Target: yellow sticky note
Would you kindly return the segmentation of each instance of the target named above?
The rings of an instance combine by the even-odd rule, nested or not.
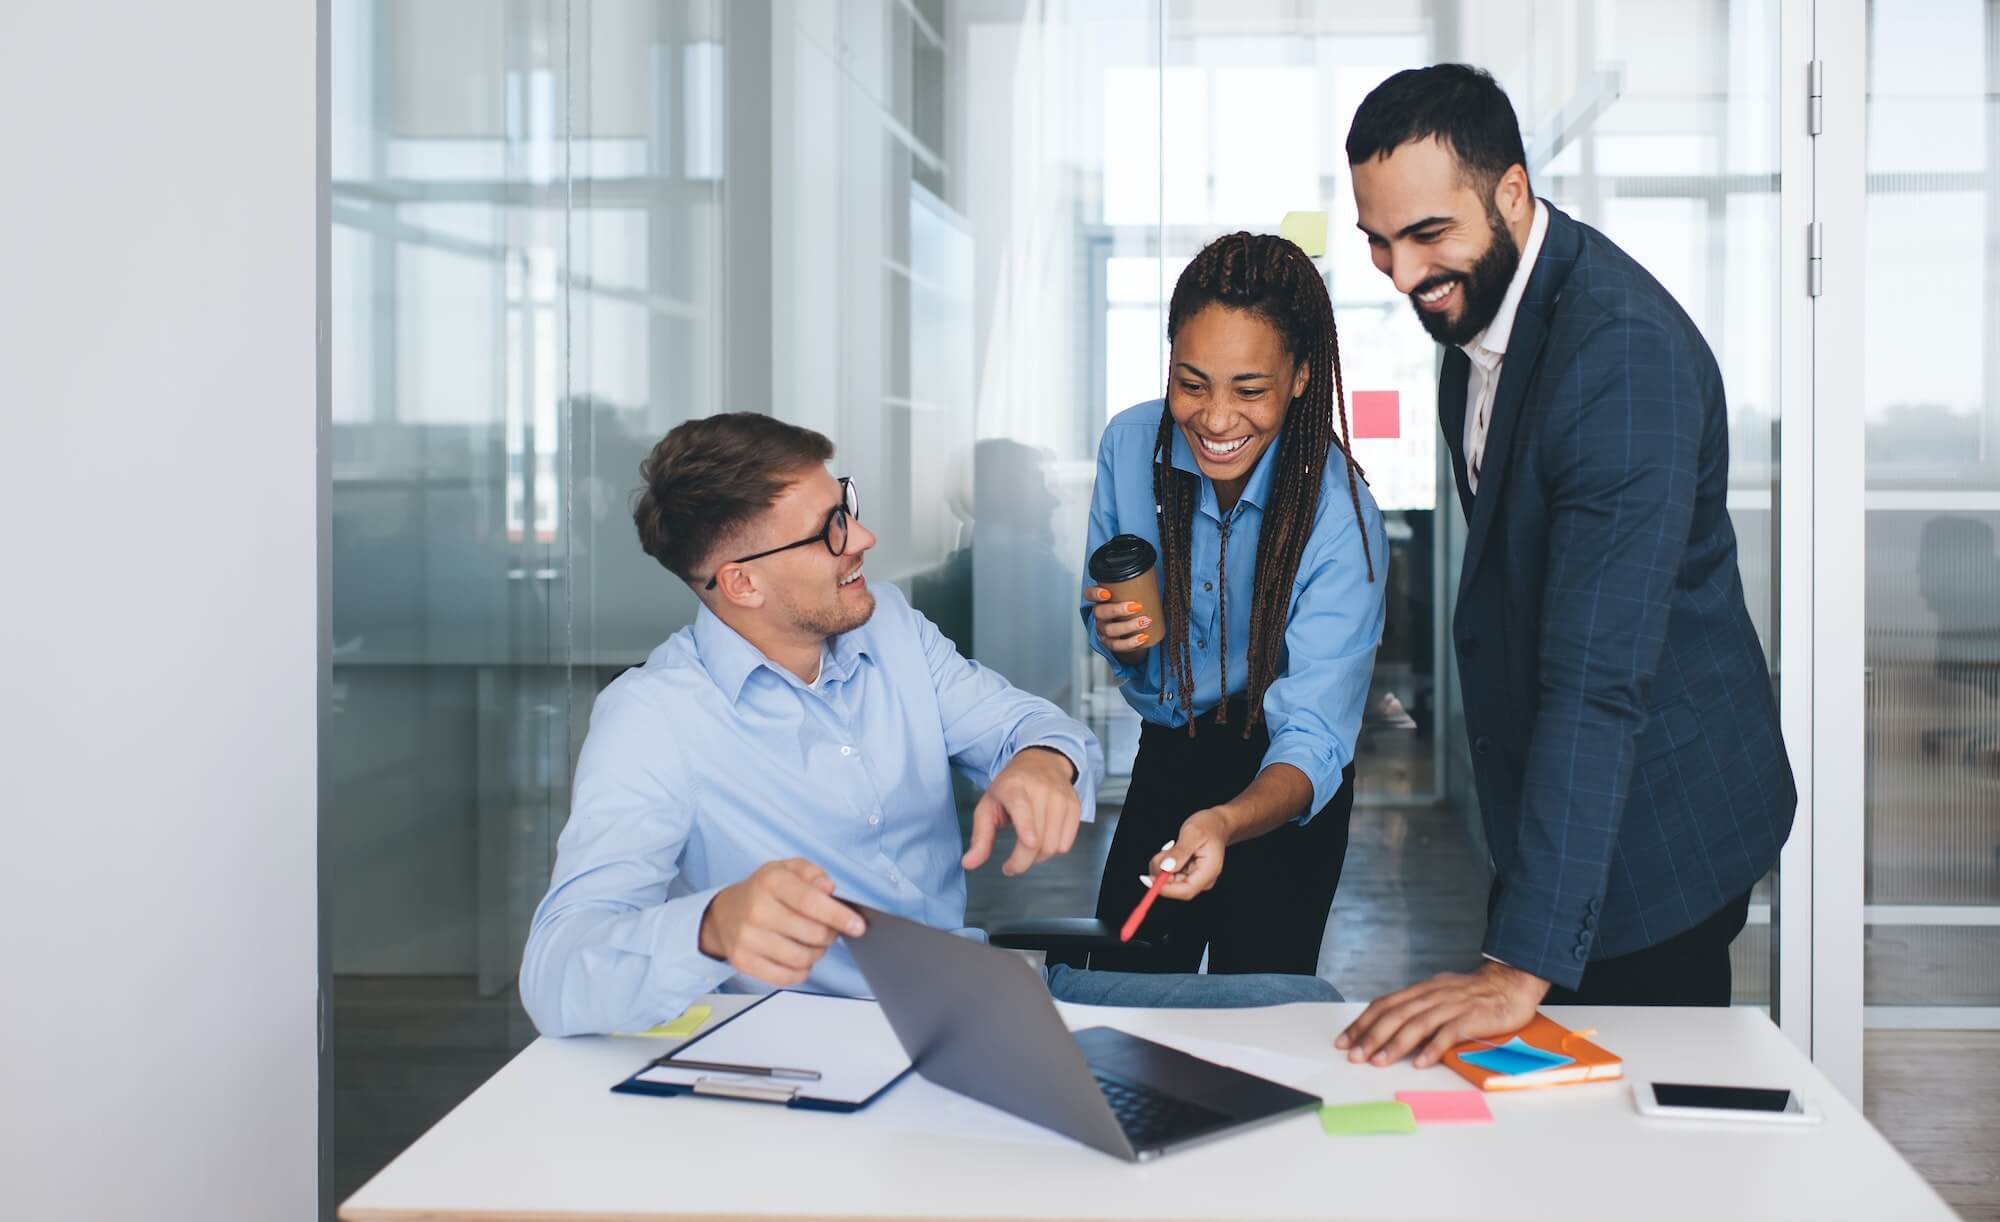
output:
[[[1317,259],[1325,255],[1328,218],[1324,211],[1291,211],[1284,216],[1279,229],[1279,235],[1300,247],[1308,256]]]
[[[668,1023],[659,1025],[637,1034],[644,1037],[682,1039],[692,1036],[710,1017],[713,1009],[708,1005],[693,1005],[686,1009],[680,1016]]]

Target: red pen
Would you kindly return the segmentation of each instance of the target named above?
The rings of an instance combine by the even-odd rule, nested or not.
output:
[[[1160,892],[1168,881],[1172,871],[1163,869],[1156,874],[1148,890],[1126,921],[1120,931],[1120,942],[1131,941]],[[1161,852],[1173,847],[1174,841],[1170,840],[1162,846]]]

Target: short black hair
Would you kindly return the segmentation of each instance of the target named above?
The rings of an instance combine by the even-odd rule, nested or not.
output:
[[[1450,145],[1468,181],[1487,193],[1508,168],[1518,163],[1526,173],[1526,156],[1518,119],[1507,96],[1488,71],[1466,64],[1447,63],[1395,73],[1371,91],[1357,109],[1345,145],[1350,166],[1388,156],[1405,144],[1437,138]]]

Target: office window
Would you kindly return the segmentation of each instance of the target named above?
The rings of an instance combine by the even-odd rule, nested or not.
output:
[[[1723,363],[1733,418],[1732,497],[1751,608],[1773,656],[1777,136],[1776,5],[1734,0],[1688,13],[1634,0],[1570,5],[1314,1],[1267,12],[1217,0],[990,5],[936,0],[619,0],[544,6],[449,0],[333,0],[333,709],[330,932],[335,979],[335,1190],[343,1196],[532,1037],[513,990],[529,916],[546,887],[594,694],[694,616],[694,596],[639,551],[629,515],[640,460],[675,423],[721,410],[764,410],[833,437],[879,539],[870,574],[899,584],[962,650],[1091,722],[1113,767],[1102,820],[1035,892],[974,877],[969,918],[1087,913],[1138,725],[1085,645],[1077,605],[1094,451],[1108,415],[1163,390],[1165,295],[1200,245],[1229,229],[1274,230],[1289,210],[1328,212],[1324,273],[1335,304],[1360,459],[1390,520],[1390,616],[1362,734],[1357,844],[1322,966],[1357,995],[1469,961],[1483,923],[1484,861],[1441,637],[1463,539],[1454,493],[1439,480],[1434,348],[1357,237],[1342,141],[1355,106],[1389,72],[1446,57],[1488,63],[1517,102],[1540,191],[1644,258],[1699,322]],[[1739,944],[1739,999],[1764,999],[1765,923]],[[1942,439],[1909,433],[1926,452],[1962,452],[1963,424]]]

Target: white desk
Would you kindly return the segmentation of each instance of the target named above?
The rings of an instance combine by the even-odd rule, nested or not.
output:
[[[1635,1113],[1624,1081],[1489,1096],[1493,1125],[1423,1128],[1414,1136],[1327,1138],[1311,1114],[1134,1166],[1037,1131],[998,1139],[965,1122],[930,1128],[896,1122],[895,1091],[858,1115],[814,1113],[729,1101],[613,1095],[608,1088],[672,1045],[660,1040],[593,1038],[537,1041],[343,1205],[343,1220],[711,1217],[802,1218],[862,1217],[1240,1219],[1244,1218],[1745,1219],[1951,1219],[1952,1211],[1757,1010],[1550,1008],[1549,1014],[1572,1028],[1596,1027],[1633,1077],[1788,1087],[1808,1093],[1826,1117],[1818,1127],[1646,1120]],[[1259,1046],[1325,1063],[1304,1085],[1334,1102],[1387,1099],[1400,1088],[1456,1089],[1465,1083],[1447,1069],[1349,1067],[1329,1040],[1360,1007],[1350,1004],[1229,1011],[1066,1010],[1104,1023]],[[717,1019],[741,1006],[742,998],[715,998]]]

